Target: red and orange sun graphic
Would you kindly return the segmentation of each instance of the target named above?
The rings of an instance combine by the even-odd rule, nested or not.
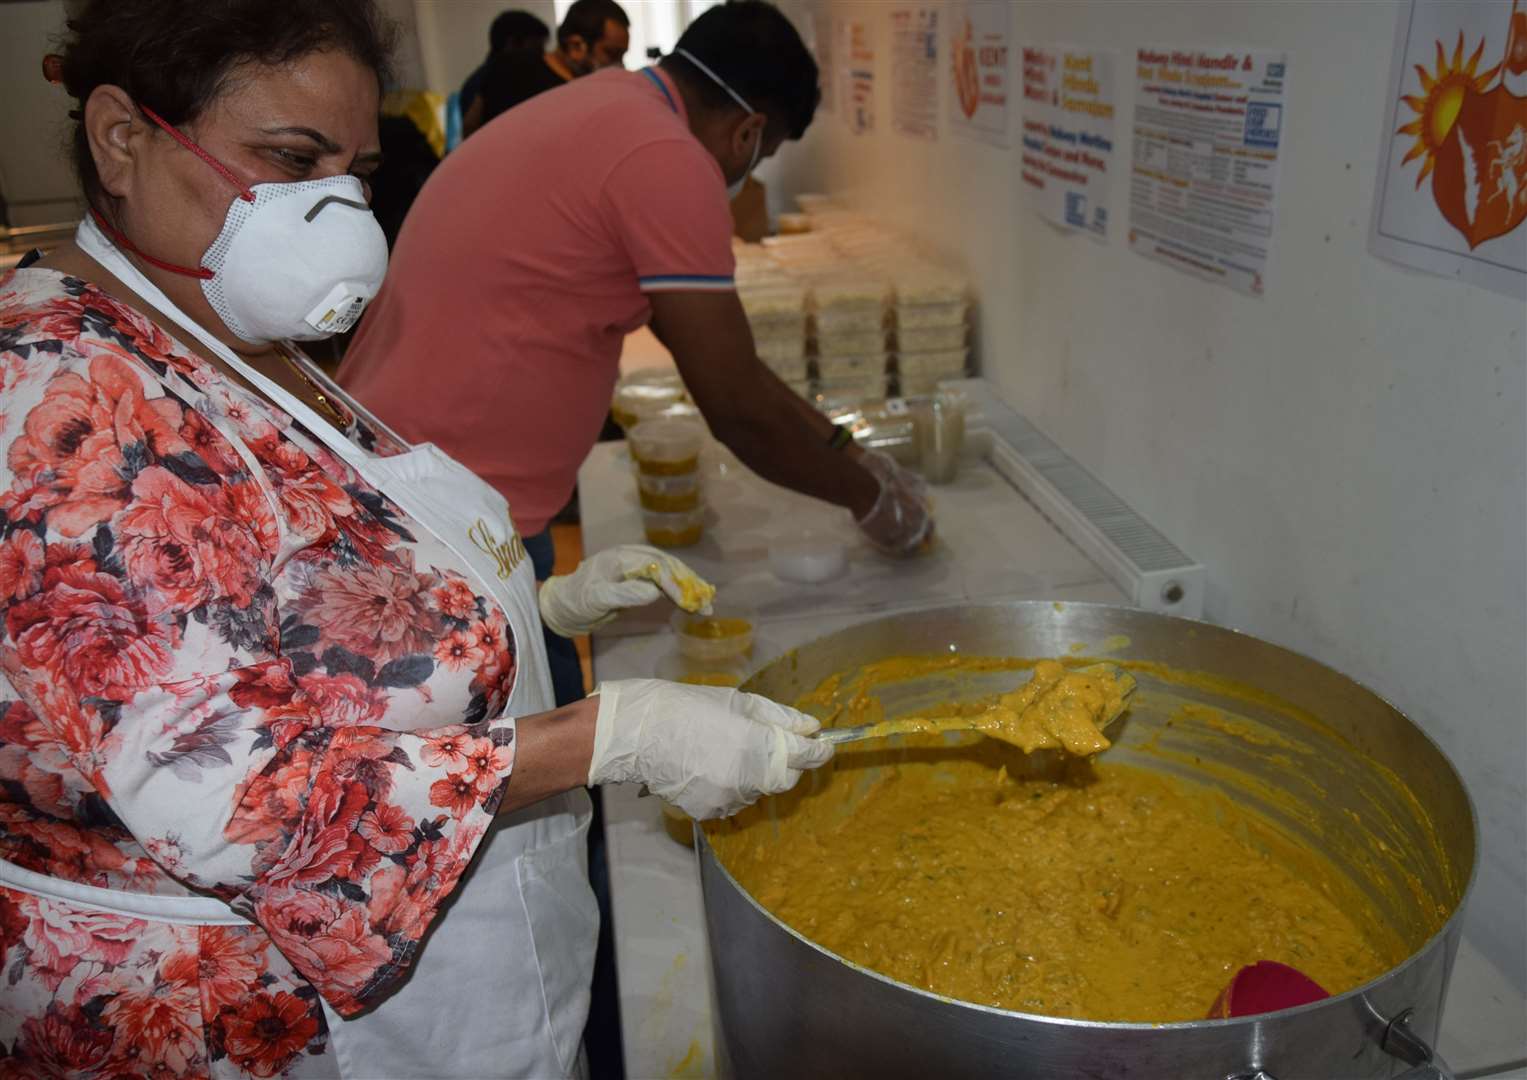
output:
[[[1462,31],[1449,58],[1438,40],[1433,71],[1415,64],[1421,93],[1400,98],[1416,116],[1396,131],[1415,139],[1401,166],[1423,159],[1416,180],[1417,189],[1430,176],[1434,200],[1443,217],[1461,233],[1471,248],[1516,229],[1527,217],[1527,12],[1517,10],[1519,0],[1513,2],[1502,60],[1485,71],[1478,70],[1488,42],[1484,37],[1465,61]]]

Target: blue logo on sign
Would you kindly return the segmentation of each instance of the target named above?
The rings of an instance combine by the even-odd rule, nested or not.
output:
[[[1281,132],[1281,104],[1252,102],[1248,105],[1246,114],[1244,140],[1246,145],[1277,149]]]
[[[1086,195],[1079,192],[1066,192],[1064,215],[1067,224],[1076,227],[1086,227]]]

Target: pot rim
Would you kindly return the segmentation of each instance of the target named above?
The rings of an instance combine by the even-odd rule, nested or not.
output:
[[[1342,993],[1299,1006],[1240,1017],[1167,1022],[1096,1021],[1003,1009],[942,995],[897,980],[847,959],[810,939],[769,912],[737,880],[715,852],[701,823],[694,822],[697,858],[702,861],[708,858],[729,884],[758,912],[780,929],[822,955],[896,989],[934,1001],[992,1015],[1070,1028],[1128,1031],[1165,1030],[1178,1031],[1211,1030],[1269,1018],[1290,1019],[1364,997],[1367,993],[1418,962],[1444,940],[1461,920],[1478,876],[1480,859],[1480,828],[1474,800],[1456,764],[1421,725],[1368,685],[1312,657],[1238,629],[1196,619],[1106,603],[1038,600],[1017,600],[1005,602],[932,606],[893,613],[855,624],[797,647],[792,653],[873,622],[901,618],[912,612],[977,608],[1006,609],[1041,606],[1059,611],[1070,607],[1123,612],[1189,624],[1239,636],[1325,668],[1366,691],[1409,722],[1448,767],[1463,794],[1469,817],[1473,851],[1469,875],[1452,913],[1438,929],[1408,957],[1367,982]],[[788,658],[788,653],[754,672],[750,679]]]

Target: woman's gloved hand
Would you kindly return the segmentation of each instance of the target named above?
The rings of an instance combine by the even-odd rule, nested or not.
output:
[[[562,637],[575,637],[605,624],[626,608],[643,607],[665,595],[684,610],[706,612],[716,590],[678,559],[655,548],[641,545],[623,545],[603,551],[581,562],[572,574],[550,577],[539,589],[539,607],[544,624]]]
[[[886,454],[876,451],[865,451],[858,460],[880,484],[879,498],[869,512],[856,520],[863,533],[877,549],[888,555],[907,556],[918,553],[933,536],[934,526],[926,484],[920,476],[899,466]]]
[[[649,790],[698,820],[732,815],[766,794],[780,793],[793,787],[805,769],[818,767],[832,758],[833,746],[806,737],[821,726],[814,718],[759,696],[727,688],[693,686],[654,680],[623,680],[602,684],[596,693],[599,698],[589,785],[612,782],[644,782]]]

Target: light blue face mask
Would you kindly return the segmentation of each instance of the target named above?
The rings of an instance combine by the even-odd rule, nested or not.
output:
[[[675,53],[685,58],[726,92],[750,117],[757,111],[710,68],[686,49],[678,48]],[[763,137],[761,130],[757,136],[749,165],[741,178],[727,187],[728,200],[736,198],[759,161]]]

